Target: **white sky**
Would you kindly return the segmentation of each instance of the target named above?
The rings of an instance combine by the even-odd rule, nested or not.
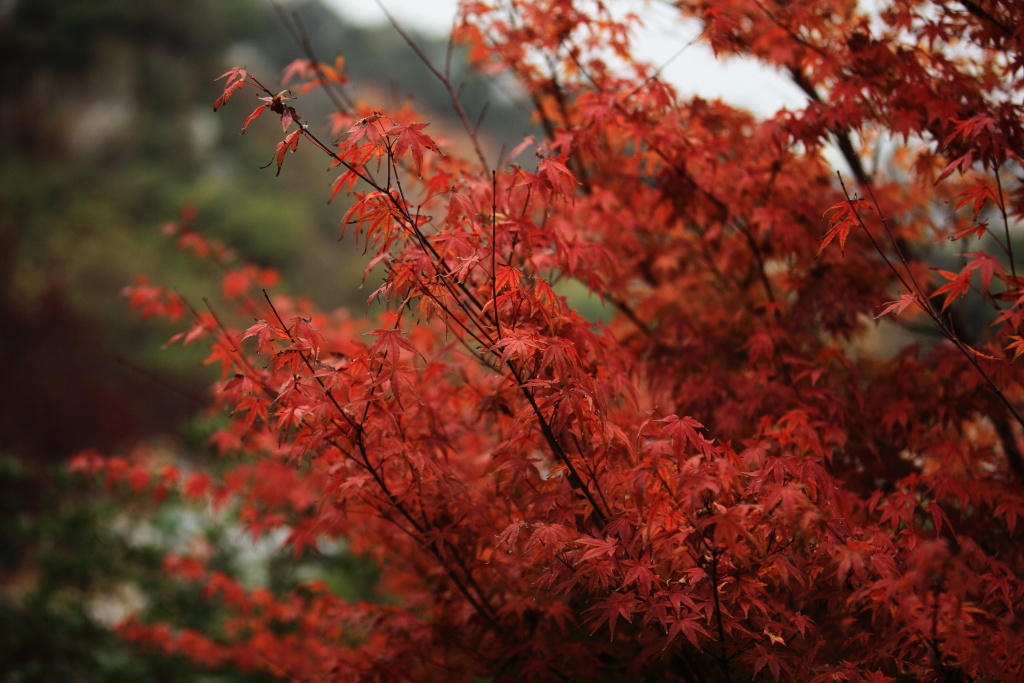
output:
[[[682,95],[697,94],[707,99],[719,98],[731,104],[747,108],[767,116],[785,105],[791,108],[803,107],[806,97],[787,79],[751,61],[732,60],[726,64],[717,60],[705,44],[692,44],[663,70],[663,78],[675,85]],[[653,64],[661,65],[696,36],[696,30],[678,20],[669,8],[636,0],[613,0],[613,6],[620,6],[625,11],[632,10],[645,19],[645,27],[635,38],[637,56]],[[380,0],[403,27],[437,35],[447,35],[453,24],[458,0]],[[350,21],[362,25],[378,25],[388,22],[374,0],[326,0]]]

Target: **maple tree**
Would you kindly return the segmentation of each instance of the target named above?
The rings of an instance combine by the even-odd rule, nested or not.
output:
[[[195,310],[181,341],[208,340],[221,373],[215,404],[231,416],[212,442],[237,461],[220,480],[83,453],[75,466],[136,489],[237,504],[240,521],[255,535],[283,528],[296,554],[336,537],[380,565],[381,580],[375,602],[347,603],[315,581],[282,596],[250,589],[191,555],[167,558],[169,575],[200,584],[230,615],[204,632],[128,620],[124,636],[213,666],[229,663],[295,680],[629,680],[986,681],[1023,679],[1024,554],[1018,525],[1024,513],[1020,355],[1024,347],[1024,278],[1015,268],[1015,234],[1024,211],[1021,171],[1024,4],[1007,0],[884,3],[869,11],[850,1],[715,0],[673,3],[721,56],[750,56],[789,75],[807,97],[807,106],[762,119],[717,101],[680,97],[653,66],[632,59],[629,34],[638,16],[619,17],[598,1],[464,2],[455,34],[479,70],[514,75],[530,98],[544,134],[499,159],[487,156],[444,70],[427,62],[451,95],[472,153],[456,154],[407,107],[389,112],[340,96],[329,137],[307,123],[289,91],[275,93],[242,67],[228,71],[218,108],[251,92],[259,104],[243,124],[274,113],[285,131],[268,164],[280,174],[290,152],[322,154],[337,174],[329,196],[352,194],[343,222],[386,274],[370,298],[389,304],[376,320],[314,310],[304,299],[266,292],[274,273],[242,263],[194,230],[191,217],[170,226],[183,245],[225,267],[225,296],[237,311]],[[344,70],[309,57],[290,66],[284,88],[344,90]],[[143,313],[185,318],[190,308],[173,291],[140,280],[128,293]],[[615,312],[603,323],[582,318],[554,286],[579,280]],[[864,339],[879,324],[913,333],[901,347],[879,351]]]

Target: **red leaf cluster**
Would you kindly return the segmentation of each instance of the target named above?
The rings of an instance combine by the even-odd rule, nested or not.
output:
[[[807,106],[763,120],[719,102],[680,96],[649,66],[630,58],[631,17],[617,18],[601,3],[527,0],[501,4],[465,3],[458,35],[481,68],[517,77],[546,133],[533,171],[504,160],[491,169],[469,124],[476,160],[441,151],[409,111],[388,115],[362,103],[333,117],[341,138],[329,145],[301,125],[277,145],[277,169],[303,136],[340,171],[331,195],[359,188],[344,219],[387,272],[375,295],[390,307],[376,322],[314,311],[291,298],[254,295],[250,270],[235,271],[224,284],[246,329],[200,315],[185,341],[208,335],[223,372],[217,402],[232,419],[213,439],[220,450],[248,455],[219,482],[192,475],[183,482],[186,496],[238,501],[241,522],[255,535],[286,527],[295,552],[336,537],[380,567],[380,601],[348,604],[319,585],[302,585],[284,597],[246,588],[186,557],[169,562],[170,573],[201,584],[231,616],[205,634],[131,622],[126,636],[213,665],[229,662],[292,680],[635,680],[968,681],[1024,679],[1024,546],[1017,532],[1024,507],[1020,374],[1024,281],[1015,270],[1014,238],[1024,214],[1021,172],[1024,5],[1015,0],[945,4],[688,0],[673,3],[719,54],[755,58],[786,73],[807,96]],[[874,318],[916,312],[916,343],[885,349],[869,340]],[[604,324],[582,318],[553,285],[580,281],[615,311]],[[183,314],[166,292],[141,283],[128,293],[144,313]],[[130,462],[89,457],[79,465],[144,490]],[[344,79],[310,60],[288,70],[316,87]],[[275,97],[242,70],[232,70],[218,107],[246,82]],[[931,251],[963,240],[985,236],[971,252]],[[845,162],[838,179],[827,158]]]

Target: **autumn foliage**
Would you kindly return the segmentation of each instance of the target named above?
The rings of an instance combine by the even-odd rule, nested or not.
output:
[[[373,321],[270,291],[273,273],[241,264],[193,230],[190,216],[170,228],[185,246],[225,267],[225,296],[237,310],[192,309],[171,290],[140,282],[129,293],[141,311],[190,320],[182,342],[207,341],[222,377],[215,387],[217,410],[231,416],[213,442],[234,464],[222,479],[157,471],[149,483],[224,504],[230,500],[253,535],[284,528],[296,554],[336,537],[380,566],[379,594],[353,605],[314,582],[283,596],[246,588],[193,555],[167,558],[169,576],[199,584],[230,616],[203,633],[129,620],[124,636],[211,665],[234,664],[297,681],[607,680],[1024,681],[1024,472],[1021,374],[1014,361],[1024,350],[1024,274],[1015,272],[1022,217],[1024,4],[1010,0],[876,2],[868,10],[851,1],[681,0],[675,4],[721,57],[751,56],[789,76],[807,96],[806,106],[762,119],[717,101],[682,97],[649,65],[632,60],[628,30],[638,17],[617,18],[600,3],[560,0],[465,2],[455,36],[481,71],[516,77],[544,133],[499,159],[487,156],[442,67],[432,64],[467,128],[463,156],[409,110],[385,111],[354,99],[330,118],[331,133],[302,117],[301,103],[240,68],[227,72],[221,100],[251,127],[278,118],[285,132],[268,165],[286,173],[289,152],[322,155],[336,175],[329,197],[352,196],[342,221],[386,274],[369,288],[388,311]],[[347,92],[342,67],[305,59],[290,67],[284,87]],[[588,321],[568,305],[557,284],[583,282],[610,310],[605,322]],[[129,462],[87,455],[77,465],[146,491],[145,475]]]

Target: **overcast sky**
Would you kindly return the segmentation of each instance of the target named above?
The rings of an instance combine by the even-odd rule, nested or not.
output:
[[[771,114],[784,105],[793,108],[803,106],[807,99],[790,81],[753,62],[735,60],[725,63],[715,60],[709,48],[702,44],[693,44],[688,47],[664,69],[663,76],[683,94],[697,94],[708,99],[718,98],[735,105],[745,107],[763,115]],[[669,8],[637,0],[627,1],[615,4],[632,10],[645,19],[645,26],[635,39],[638,57],[660,66],[696,36],[696,30],[677,19]],[[447,35],[454,21],[457,0],[381,0],[386,8],[405,27],[437,35]],[[326,0],[348,20],[363,25],[378,25],[387,21],[375,0]]]

